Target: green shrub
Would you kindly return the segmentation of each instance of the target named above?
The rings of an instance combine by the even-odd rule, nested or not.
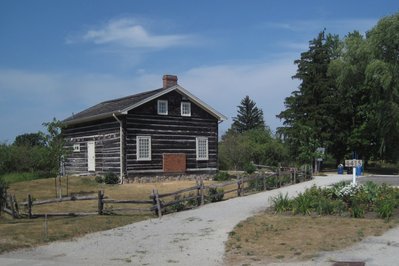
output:
[[[220,171],[214,176],[213,180],[218,181],[226,181],[231,179],[231,176],[226,172]]]
[[[377,200],[379,192],[379,186],[375,183],[371,181],[367,181],[363,186],[363,189],[366,194],[366,195],[368,202],[372,204],[373,203]]]
[[[197,206],[197,198],[194,196],[196,196],[194,192],[191,192],[186,196],[183,197],[187,199],[186,200],[185,204],[186,208],[191,208],[195,206]]]
[[[249,180],[247,183],[247,189],[251,191],[262,191],[264,190],[264,186],[263,179],[257,177],[257,178]]]
[[[266,189],[269,190],[275,188],[277,188],[279,184],[279,180],[277,176],[272,176],[266,179]]]
[[[339,200],[333,200],[331,203],[331,204],[333,208],[333,214],[342,215],[346,212],[348,211],[347,206],[345,203]]]
[[[102,177],[104,176],[98,175],[96,176],[95,177],[95,181],[98,183],[104,183],[104,179],[106,178]]]
[[[107,184],[118,184],[120,182],[119,178],[115,173],[111,172],[107,172],[104,177],[104,182]]]
[[[224,196],[224,190],[221,188],[216,188],[210,187],[208,191],[208,197],[210,202],[217,202],[222,200]]]
[[[302,215],[310,214],[312,210],[312,199],[310,195],[305,193],[300,193],[293,201],[293,209],[292,209],[295,214],[304,214]]]
[[[378,216],[384,219],[389,220],[393,214],[395,207],[396,204],[395,199],[388,195],[388,197],[382,198],[378,201],[375,207],[375,209],[378,214]]]
[[[279,194],[271,199],[273,208],[276,213],[279,213],[291,210],[291,206],[292,207],[290,199],[288,198],[288,194],[287,192],[284,196],[281,192]]]
[[[329,215],[334,213],[334,203],[332,200],[322,197],[320,197],[320,198],[317,202],[315,209],[316,212],[320,215]]]
[[[176,203],[170,206],[171,211],[173,211],[178,212],[184,210],[185,206],[183,201],[179,201],[179,200],[183,199],[182,198],[181,194],[178,194],[174,196],[174,200],[179,202]]]
[[[250,163],[245,164],[244,169],[244,171],[248,173],[249,174],[251,174],[255,172],[257,168],[256,167],[253,163],[250,162]]]

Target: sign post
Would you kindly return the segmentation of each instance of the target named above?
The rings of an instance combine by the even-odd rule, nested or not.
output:
[[[353,175],[352,184],[355,185],[356,185],[356,169],[358,166],[362,166],[362,160],[358,160],[352,159],[354,160],[345,160],[345,166],[348,167],[352,167],[353,171],[352,169]]]

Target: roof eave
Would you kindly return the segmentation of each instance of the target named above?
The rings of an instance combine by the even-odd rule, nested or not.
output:
[[[114,114],[117,115],[123,114],[123,112],[119,111],[112,111],[114,112],[109,112],[101,114],[88,117],[74,119],[67,121],[63,120],[64,125],[69,126],[77,124],[89,122],[107,118],[112,117]]]

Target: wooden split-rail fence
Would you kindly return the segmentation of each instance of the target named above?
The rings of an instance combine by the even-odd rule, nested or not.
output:
[[[257,190],[264,190],[277,188],[287,183],[297,183],[309,179],[305,172],[299,171],[295,168],[279,168],[278,173],[271,173],[257,174],[246,177],[238,177],[237,179],[220,183],[205,185],[202,179],[196,181],[196,185],[191,187],[172,192],[162,193],[155,189],[152,192],[148,200],[126,199],[125,200],[108,198],[102,190],[96,195],[79,195],[43,200],[33,200],[33,196],[29,194],[26,201],[18,203],[14,195],[6,195],[6,203],[3,207],[3,211],[15,218],[32,218],[58,216],[76,216],[99,215],[112,214],[118,212],[136,211],[143,212],[153,212],[160,217],[168,211],[168,207],[174,206],[188,201],[195,202],[191,207],[201,206],[209,202],[213,202],[215,198],[224,196],[230,193],[229,197],[239,197],[244,195],[254,188]],[[95,200],[98,202],[97,207],[97,211],[87,212],[67,212],[37,213],[33,212],[34,206],[72,201],[85,201],[87,200]],[[107,208],[107,204],[124,204],[145,205],[148,207],[138,208],[127,207],[125,208]],[[268,179],[274,178],[274,184],[268,186]],[[24,206],[25,212],[20,209]]]

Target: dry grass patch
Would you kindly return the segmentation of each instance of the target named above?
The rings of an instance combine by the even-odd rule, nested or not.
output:
[[[13,220],[7,216],[0,217],[0,253],[19,248],[36,246],[50,241],[70,239],[81,236],[88,233],[105,230],[125,225],[150,218],[155,218],[154,214],[147,212],[121,212],[120,215],[105,216],[71,217],[48,218],[48,239],[44,239],[44,218],[31,219],[23,219]],[[158,189],[159,193],[163,193],[172,192],[184,188],[190,187],[195,185],[195,181],[174,181],[158,183],[133,183],[121,185],[114,185],[98,184],[93,177],[70,177],[68,184],[68,195],[78,194],[83,195],[92,194],[96,195],[99,190],[104,190],[105,196],[114,199],[127,199],[148,200],[153,189]],[[9,193],[16,196],[18,202],[26,201],[28,193],[32,195],[34,199],[44,199],[55,198],[56,193],[55,191],[54,178],[14,183],[10,185]],[[33,213],[76,212],[97,212],[97,200],[88,200],[86,201],[73,201],[43,205],[33,206]],[[148,208],[152,205],[118,204],[106,204],[106,209],[111,210],[117,208]],[[66,197],[66,178],[62,179],[62,191]],[[20,208],[24,211],[23,207]]]
[[[281,215],[275,215],[266,213],[254,216],[239,224],[235,228],[229,235],[229,239],[226,245],[226,261],[228,265],[248,265],[257,261],[263,264],[270,262],[290,262],[310,259],[322,251],[329,251],[341,249],[347,247],[360,240],[368,236],[376,236],[380,235],[397,224],[397,220],[388,223],[379,219],[359,219],[331,216],[322,217]]]
[[[52,218],[48,219],[48,239],[45,238],[44,227],[44,218],[32,219],[31,220],[27,219],[13,220],[5,217],[0,217],[0,233],[1,237],[0,242],[0,253],[13,250],[18,248],[31,247],[47,243],[52,241],[70,239],[94,232],[101,231],[125,225],[152,217],[153,216],[142,214],[138,215],[108,216],[97,216]]]

